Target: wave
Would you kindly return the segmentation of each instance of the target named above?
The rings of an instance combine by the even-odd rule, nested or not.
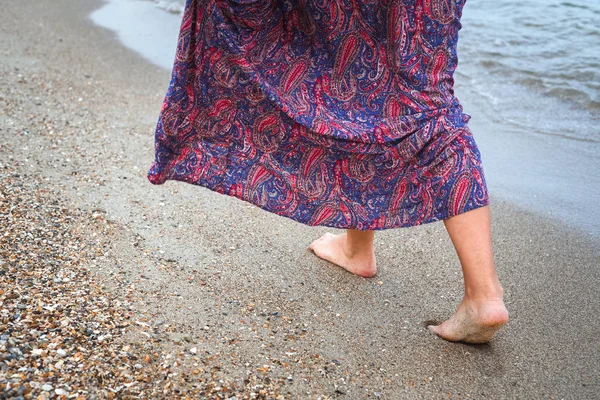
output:
[[[156,3],[158,7],[167,11],[171,13],[178,14],[183,14],[185,6],[185,0],[150,0],[155,3]]]

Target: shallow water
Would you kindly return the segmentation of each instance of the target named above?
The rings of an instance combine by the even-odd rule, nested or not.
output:
[[[470,66],[480,68],[493,77],[521,84],[535,91],[562,99],[568,99],[586,108],[600,111],[600,1],[566,0],[480,0],[474,1],[468,0],[465,6],[462,22],[465,30],[462,40],[463,59],[468,60]]]
[[[491,193],[548,216],[556,218],[600,238],[600,136],[600,3],[591,5],[584,1],[530,0],[523,2],[512,0],[468,0],[464,8],[458,48],[459,64],[455,74],[455,93],[472,119],[469,124],[479,145]],[[112,0],[90,16],[95,23],[115,31],[122,42],[157,65],[171,70],[184,0]]]
[[[458,49],[460,62],[457,74],[489,107],[496,111],[494,119],[532,131],[549,135],[565,136],[585,141],[600,142],[600,55],[600,2],[547,0],[482,0],[474,1],[468,0],[464,8]],[[522,98],[524,104],[515,103],[515,98]]]
[[[176,43],[181,22],[181,15],[172,13],[166,13],[150,2],[143,0],[110,0],[102,7],[92,13],[89,18],[96,24],[115,32],[122,43],[140,54],[153,63],[165,69],[171,70],[175,56]]]

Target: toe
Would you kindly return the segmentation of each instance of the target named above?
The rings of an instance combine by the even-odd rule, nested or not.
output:
[[[333,234],[329,232],[327,232],[321,236],[318,240],[325,241],[326,241],[336,236],[336,235]]]
[[[323,239],[323,237],[316,238],[318,239],[313,240],[309,246],[310,249],[315,250],[315,249],[320,243]]]
[[[439,325],[428,325],[427,328],[428,330],[436,335],[441,337],[441,326]]]
[[[332,233],[327,232],[320,237],[314,240],[309,246],[310,249],[315,250],[320,246],[327,242],[328,239],[336,235],[330,234]]]

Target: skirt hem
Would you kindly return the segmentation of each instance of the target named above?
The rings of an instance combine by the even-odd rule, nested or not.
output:
[[[176,176],[165,177],[164,173],[160,172],[164,167],[155,162],[150,169],[147,176],[149,181],[154,185],[161,185],[168,181],[176,181],[183,182],[206,188],[213,192],[232,197],[253,205],[272,214],[285,217],[301,224],[313,227],[328,227],[338,229],[351,229],[365,231],[371,231],[413,227],[432,223],[444,220],[490,204],[490,199],[487,195],[480,202],[471,201],[459,210],[455,211],[450,207],[442,207],[442,211],[417,221],[402,222],[401,213],[405,209],[401,208],[383,211],[380,216],[371,219],[367,222],[359,222],[358,224],[344,223],[338,220],[333,221],[329,220],[312,224],[310,216],[306,218],[300,218],[295,215],[281,211],[255,201],[253,197],[246,196],[244,191],[237,191],[232,188],[226,189],[221,183],[200,182]],[[337,212],[343,212],[343,210],[338,209]]]

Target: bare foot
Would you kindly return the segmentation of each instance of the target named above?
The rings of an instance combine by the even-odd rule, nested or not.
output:
[[[376,275],[376,262],[373,250],[367,253],[362,253],[354,252],[348,248],[346,240],[346,233],[337,235],[328,232],[318,239],[312,242],[309,247],[317,256],[337,265],[354,274],[362,277],[369,278]]]
[[[508,322],[509,314],[501,299],[495,300],[476,302],[463,299],[454,315],[448,320],[437,326],[431,325],[427,327],[430,331],[449,341],[459,341],[467,343],[486,343],[490,341],[495,333],[504,325]]]

